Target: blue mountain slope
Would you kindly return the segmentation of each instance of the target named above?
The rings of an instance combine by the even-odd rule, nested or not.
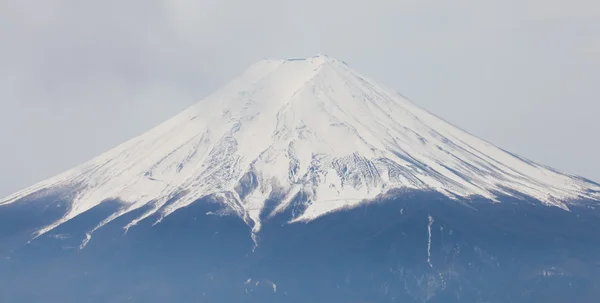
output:
[[[284,224],[288,212],[268,219],[259,234],[258,246],[254,247],[249,226],[235,215],[211,215],[223,210],[222,205],[208,199],[200,200],[153,225],[155,217],[145,220],[124,234],[122,227],[129,218],[120,218],[99,231],[84,249],[78,249],[86,234],[80,232],[109,215],[121,204],[105,203],[26,245],[32,226],[50,221],[62,210],[49,200],[0,207],[1,253],[0,292],[4,302],[35,302],[48,300],[66,302],[409,302],[592,302],[600,293],[600,212],[585,203],[568,211],[541,205],[537,202],[504,198],[502,203],[472,200],[459,203],[434,192],[415,192],[398,196],[389,200],[331,214],[307,223]]]

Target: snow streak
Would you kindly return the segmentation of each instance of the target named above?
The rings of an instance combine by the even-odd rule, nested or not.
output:
[[[427,224],[428,236],[427,255],[427,262],[432,269],[433,267],[433,266],[431,262],[431,236],[432,238],[431,228],[434,222],[434,218],[430,215],[428,217],[428,226]]]

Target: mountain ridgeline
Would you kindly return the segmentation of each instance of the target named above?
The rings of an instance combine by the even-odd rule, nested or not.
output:
[[[0,200],[0,302],[319,302],[349,303],[384,302],[595,302],[600,295],[600,185],[584,178],[564,173],[502,150],[425,111],[396,92],[359,74],[341,61],[321,54],[311,58],[287,60],[262,60],[217,92],[149,131],[77,167]]]

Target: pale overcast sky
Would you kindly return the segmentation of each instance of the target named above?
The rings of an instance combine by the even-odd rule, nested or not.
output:
[[[558,169],[600,181],[600,121],[600,2],[588,0],[471,0],[440,1],[418,0],[311,0],[299,1],[269,0],[135,1],[0,0],[0,196],[5,195],[68,169],[144,131],[204,97],[244,70],[249,64],[266,57],[298,57],[324,53],[345,61],[356,70],[397,90],[425,108],[468,131],[505,149]]]

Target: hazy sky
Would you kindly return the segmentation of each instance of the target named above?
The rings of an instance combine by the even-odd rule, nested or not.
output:
[[[468,1],[391,0],[387,1],[321,0],[290,1],[278,0],[207,0],[63,1],[0,0],[0,197],[68,169],[144,131],[204,97],[237,75],[253,62],[266,57],[298,57],[324,53],[345,61],[356,70],[389,86],[441,117],[503,148],[544,164],[600,181],[600,2],[588,0],[526,0]]]

